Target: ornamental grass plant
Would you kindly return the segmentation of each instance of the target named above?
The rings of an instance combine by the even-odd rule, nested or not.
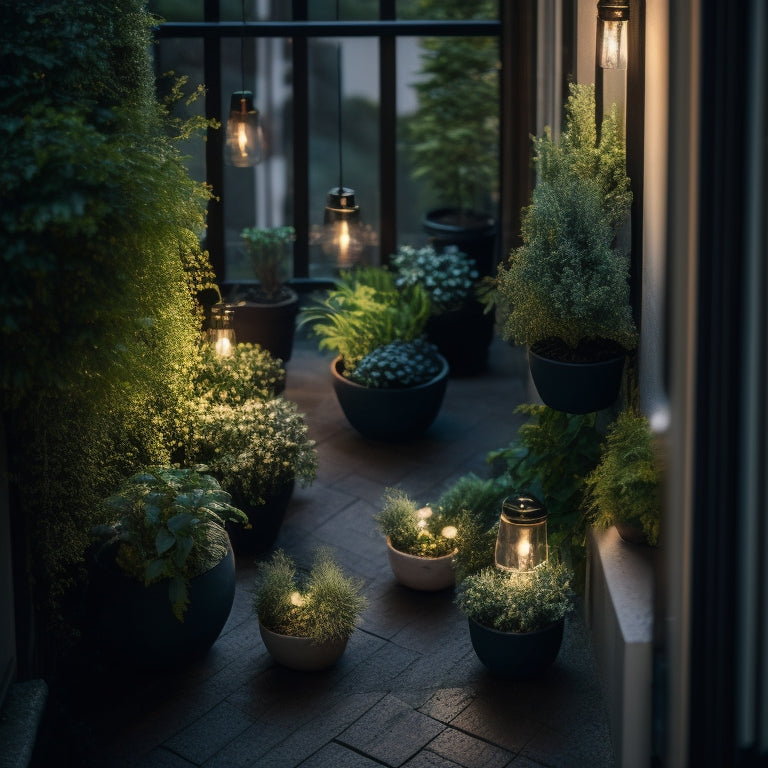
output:
[[[367,606],[367,601],[361,593],[363,581],[347,576],[338,564],[329,548],[321,547],[316,550],[310,571],[301,573],[294,560],[282,550],[276,550],[269,560],[259,563],[253,594],[253,609],[262,625],[273,632],[283,635],[311,638],[318,643],[346,639],[352,634],[360,615]]]

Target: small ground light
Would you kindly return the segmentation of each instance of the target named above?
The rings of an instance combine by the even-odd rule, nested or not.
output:
[[[233,309],[223,304],[216,304],[211,309],[211,316],[207,335],[209,343],[213,346],[218,357],[227,357],[231,355],[236,341],[234,329],[232,325]]]

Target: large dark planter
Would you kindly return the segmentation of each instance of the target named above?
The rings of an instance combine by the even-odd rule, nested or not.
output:
[[[616,400],[620,389],[625,355],[618,354],[608,359],[595,362],[566,362],[543,356],[532,347],[528,352],[529,367],[535,385],[539,395],[546,405],[556,410],[577,414],[591,413],[610,407]]]
[[[295,480],[291,480],[282,490],[267,498],[264,504],[254,506],[245,500],[237,493],[232,492],[232,504],[246,513],[251,527],[247,528],[239,524],[228,524],[227,529],[235,552],[238,556],[258,554],[267,550],[274,544],[283,523],[287,509],[295,488]]]
[[[493,338],[494,322],[493,313],[485,314],[481,305],[476,301],[469,301],[460,309],[431,316],[428,320],[425,329],[428,339],[437,346],[440,352],[448,362],[451,376],[460,377],[478,375],[486,369],[490,344]]]
[[[235,560],[231,546],[226,557],[210,570],[191,579],[188,586],[189,604],[182,623],[172,613],[167,580],[146,586],[125,574],[113,561],[114,555],[101,558],[94,564],[91,577],[90,602],[93,638],[96,647],[120,664],[140,668],[166,668],[186,663],[204,655],[217,639],[229,616],[235,593]]]
[[[298,294],[291,289],[285,289],[289,296],[278,303],[261,303],[253,301],[244,301],[232,304],[233,314],[233,326],[237,342],[258,344],[266,349],[274,356],[286,362],[291,359],[296,322],[299,306]]]
[[[558,654],[562,641],[564,625],[564,618],[538,631],[527,633],[517,633],[501,632],[468,618],[470,637],[475,652],[479,659],[494,676],[516,679],[525,679],[535,677],[551,666]]]
[[[441,372],[430,381],[415,387],[386,389],[365,387],[342,377],[342,357],[338,357],[330,363],[334,389],[340,405],[349,423],[363,436],[372,439],[392,442],[412,440],[420,436],[431,426],[438,414],[442,404],[446,388],[449,370],[447,361],[442,357],[443,366]]]
[[[423,218],[422,223],[432,245],[439,252],[449,245],[455,245],[463,252],[474,259],[476,268],[481,276],[495,274],[496,260],[496,241],[497,227],[494,219],[485,214],[472,211],[461,211],[455,208],[440,208],[428,212]]]

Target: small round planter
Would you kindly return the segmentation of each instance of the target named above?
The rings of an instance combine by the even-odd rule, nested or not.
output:
[[[334,389],[339,403],[345,416],[353,428],[366,438],[390,442],[413,440],[420,436],[432,425],[441,408],[445,393],[449,371],[448,362],[441,356],[442,368],[439,374],[431,380],[415,387],[386,389],[365,387],[341,376],[342,362],[340,355],[331,362],[331,371]]]
[[[528,352],[529,368],[538,393],[545,404],[553,409],[575,414],[591,413],[610,407],[616,400],[620,388],[625,355],[621,354],[599,362],[579,363],[559,361],[539,354],[532,347]]]
[[[295,486],[295,480],[291,480],[284,489],[266,498],[265,503],[260,505],[252,505],[236,493],[232,493],[232,504],[242,510],[248,517],[250,528],[235,523],[226,525],[236,555],[251,555],[261,553],[271,548],[278,536],[284,520]]]
[[[348,638],[318,643],[311,638],[283,635],[274,632],[265,627],[259,622],[259,628],[262,639],[268,652],[277,663],[288,668],[301,671],[316,671],[326,669],[334,665],[343,654],[347,644]]]
[[[555,622],[540,630],[528,633],[515,633],[501,632],[468,618],[469,631],[472,644],[478,658],[494,676],[513,679],[525,679],[535,677],[552,665],[558,654],[562,641],[564,625],[564,619]]]
[[[165,580],[146,586],[128,576],[113,562],[96,561],[92,575],[91,600],[94,640],[98,647],[121,665],[139,668],[168,668],[189,662],[204,655],[215,642],[229,617],[235,594],[235,559],[231,546],[226,556],[210,570],[190,579],[188,586],[189,603],[182,623],[174,616],[169,598],[169,582]]]
[[[233,310],[233,325],[236,341],[257,344],[266,349],[274,356],[287,363],[291,358],[295,332],[296,318],[299,308],[298,294],[292,289],[287,289],[288,297],[276,303],[262,303],[251,301],[245,301],[230,305]]]
[[[397,581],[404,586],[421,591],[437,591],[452,587],[455,583],[455,569],[453,563],[454,553],[439,557],[429,557],[417,556],[394,549],[387,537],[387,553],[391,569]]]

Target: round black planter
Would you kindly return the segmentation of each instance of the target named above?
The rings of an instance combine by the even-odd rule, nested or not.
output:
[[[424,216],[422,223],[430,241],[437,251],[442,251],[448,245],[455,245],[463,252],[474,259],[476,267],[481,276],[494,274],[496,262],[496,240],[497,228],[494,219],[484,214],[472,211],[460,211],[454,208],[441,208],[430,211]]]
[[[230,614],[235,592],[235,560],[231,546],[225,558],[209,571],[190,579],[188,586],[189,603],[182,622],[174,616],[169,595],[169,582],[165,580],[147,586],[131,578],[106,558],[95,563],[92,572],[90,599],[94,645],[119,664],[139,668],[165,668],[187,663],[205,654],[217,639]]]
[[[552,665],[558,654],[562,641],[564,625],[564,619],[559,620],[540,630],[528,633],[517,633],[501,632],[468,618],[470,637],[475,652],[479,659],[494,676],[516,679],[525,679],[535,677]]]
[[[603,361],[583,363],[565,362],[539,355],[531,348],[528,352],[529,368],[538,393],[545,404],[553,409],[575,414],[591,413],[610,407],[616,400],[620,388],[625,355],[620,354]]]
[[[482,305],[472,300],[460,309],[431,316],[428,320],[425,329],[428,339],[437,346],[440,352],[448,361],[451,377],[462,377],[480,374],[486,369],[489,347],[493,337],[494,321],[493,313],[484,314]]]
[[[242,499],[238,493],[232,493],[232,504],[247,514],[251,528],[247,528],[242,525],[234,523],[227,523],[227,530],[235,552],[238,556],[245,555],[254,555],[268,550],[276,540],[284,520],[288,505],[292,497],[295,486],[295,480],[291,480],[282,490],[266,498],[265,503],[260,505],[253,505]]]
[[[420,436],[432,425],[438,414],[442,404],[446,388],[449,370],[448,363],[444,358],[441,372],[429,382],[410,388],[369,388],[348,380],[341,375],[341,358],[337,357],[330,365],[334,389],[341,408],[352,427],[365,437],[372,439],[391,442],[412,440]]]
[[[289,297],[280,302],[271,304],[246,301],[230,305],[234,311],[232,324],[237,342],[258,344],[266,349],[274,356],[286,362],[291,359],[296,321],[299,308],[298,294],[291,289],[285,289],[290,293]]]

